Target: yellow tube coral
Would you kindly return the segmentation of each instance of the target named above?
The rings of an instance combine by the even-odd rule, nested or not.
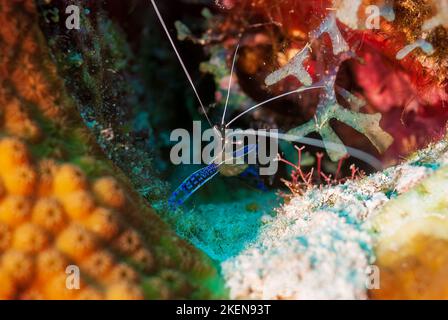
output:
[[[93,185],[93,189],[96,196],[100,202],[108,206],[115,208],[121,208],[125,203],[125,195],[123,191],[118,184],[118,182],[112,177],[104,177],[95,181]]]
[[[3,199],[3,200],[0,204],[0,222],[7,224],[12,227],[16,227],[22,223],[29,220],[31,215],[32,202],[31,199],[21,196],[9,195]]]
[[[62,230],[66,223],[66,216],[61,205],[56,199],[52,198],[41,198],[37,200],[34,206],[32,214],[32,221],[46,230],[54,234]]]

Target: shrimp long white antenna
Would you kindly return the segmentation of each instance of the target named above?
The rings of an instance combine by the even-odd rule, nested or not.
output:
[[[339,150],[340,144],[332,142],[326,141],[325,143],[320,139],[318,139],[282,133],[277,133],[265,131],[256,131],[244,130],[237,133],[232,133],[227,136],[227,139],[240,135],[249,135],[262,136],[284,141],[301,143],[307,145],[319,147],[324,149]],[[382,170],[382,164],[380,160],[373,156],[363,151],[356,148],[343,145],[346,149],[348,154],[368,164],[378,171]]]
[[[170,42],[181,65],[196,96],[197,100],[198,100],[202,110],[211,128],[213,125],[209,118],[203,103],[191,77],[175,44],[171,36],[164,20],[155,2],[155,0],[151,0],[151,2],[153,6],[157,16]]]
[[[298,89],[293,90],[271,98],[260,103],[246,110],[238,115],[226,124],[226,128],[232,124],[235,121],[244,115],[254,110],[255,109],[260,107],[271,102],[287,96],[292,94],[299,93],[310,90],[322,88],[326,87],[322,85],[316,85],[318,86],[314,86],[302,87]]]
[[[239,42],[236,48],[234,55],[231,69],[230,78],[228,83],[228,87],[226,100],[224,109],[221,122],[221,126],[223,126],[225,122],[225,118],[228,105],[229,101],[230,94],[231,90],[232,82],[234,71],[236,61],[239,48]]]

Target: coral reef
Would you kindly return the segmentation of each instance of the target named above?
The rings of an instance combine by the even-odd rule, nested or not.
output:
[[[279,176],[264,179],[232,177],[214,180],[196,193],[192,205],[167,209],[168,186],[197,167],[169,168],[166,151],[171,145],[169,131],[203,116],[176,70],[175,56],[164,46],[156,20],[148,22],[148,3],[136,1],[129,11],[127,2],[18,0],[0,3],[0,19],[5,22],[0,32],[0,299],[199,299],[229,297],[235,299],[357,299],[448,298],[447,267],[447,227],[448,137],[445,132],[448,70],[447,7],[445,0],[340,0],[306,1],[248,0],[220,2],[209,11],[203,1],[178,0],[179,10],[170,17],[186,55],[195,56],[186,66],[199,78],[198,87],[210,95],[205,100],[211,119],[220,121],[224,102],[234,125],[256,128],[277,128],[296,137],[321,135],[326,153],[303,155],[299,146],[296,166],[286,146],[278,160],[292,166],[291,179],[287,184],[292,194],[283,195],[281,174],[289,170],[281,167]],[[381,159],[390,168],[367,175],[357,175],[358,169],[345,155],[355,147]],[[76,31],[66,29],[62,18],[67,4],[81,5],[82,28]],[[260,101],[275,102],[244,117],[234,116]],[[69,289],[73,271],[80,270],[80,289]],[[372,20],[373,5],[378,6],[380,20]],[[371,271],[379,274],[379,285],[372,283]],[[185,7],[192,8],[184,17]],[[298,88],[308,92],[298,95]],[[165,1],[161,6],[173,6]]]
[[[436,280],[442,277],[446,259],[443,253],[437,261],[431,261],[431,257],[437,255],[443,247],[446,231],[443,213],[447,209],[444,191],[448,145],[446,139],[431,145],[400,165],[355,181],[350,180],[341,185],[312,188],[302,195],[297,194],[287,203],[278,209],[275,217],[264,217],[268,222],[261,229],[257,237],[237,255],[221,263],[232,298],[248,297],[258,299],[356,299],[368,297],[369,266],[374,263],[380,270],[380,290],[372,289],[370,295],[375,298],[444,297],[441,293],[447,288]],[[412,240],[417,236],[429,237],[426,241]],[[433,242],[438,243],[434,250],[428,248]],[[421,279],[426,271],[425,279]]]
[[[76,101],[71,98],[48,51],[45,39],[40,30],[36,8],[32,0],[3,2],[0,6],[0,18],[6,22],[0,32],[0,116],[0,299],[127,299],[206,298],[219,296],[221,283],[215,269],[205,256],[175,236],[141,197],[134,192],[130,182],[104,155],[79,115]],[[66,285],[73,266],[80,268],[80,290],[72,290]]]

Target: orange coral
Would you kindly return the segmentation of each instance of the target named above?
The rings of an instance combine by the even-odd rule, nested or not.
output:
[[[112,177],[104,177],[95,181],[94,186],[93,184],[93,189],[99,201],[106,205],[114,208],[118,208],[122,207],[125,203],[125,195],[123,191],[116,180]]]
[[[84,225],[87,229],[93,232],[98,235],[101,239],[106,240],[111,240],[119,231],[120,226],[117,218],[114,213],[110,210],[102,207],[97,207],[92,213],[85,222]]]
[[[32,257],[24,252],[19,250],[8,250],[2,255],[1,260],[1,269],[10,274],[16,285],[23,286],[32,279],[34,271],[34,262]]]
[[[38,167],[39,179],[38,186],[38,190],[37,192],[39,196],[48,196],[52,194],[53,188],[53,177],[55,176],[57,169],[57,165],[54,160],[48,159],[44,159],[39,162]]]
[[[76,261],[82,261],[83,258],[85,258],[95,250],[97,245],[94,236],[88,231],[80,225],[72,224],[61,233],[58,237],[56,241],[56,245],[59,250],[70,257]]]
[[[37,253],[44,249],[47,245],[49,240],[47,233],[40,227],[31,223],[25,223],[15,229],[13,236],[13,247],[17,249],[22,250],[29,253]]]
[[[6,270],[0,269],[0,284],[1,282],[0,291],[0,299],[10,299],[14,298],[16,291],[16,286],[9,272],[4,271]]]
[[[71,193],[76,191],[85,190],[87,186],[87,181],[85,176],[79,168],[73,165],[69,164],[62,164],[57,170],[54,177],[53,184],[53,189],[55,194],[61,196]]]
[[[41,252],[37,255],[36,261],[37,271],[38,276],[42,279],[47,279],[58,274],[64,273],[66,268],[69,264],[68,260],[61,252],[56,249],[52,248]]]
[[[108,280],[112,283],[119,282],[130,282],[134,283],[138,281],[139,280],[139,276],[137,272],[131,267],[127,264],[123,263],[121,263],[117,265],[111,270]]]
[[[447,240],[429,236],[420,235],[415,237],[407,244],[407,248],[401,248],[400,251],[405,251],[407,254],[400,254],[393,250],[383,253],[379,258],[378,263],[381,273],[381,285],[379,290],[371,290],[370,294],[373,299],[448,299],[448,256],[447,252],[448,244]]]
[[[9,298],[16,296],[25,299],[41,298],[52,299],[98,299],[106,297],[113,298],[143,298],[142,293],[138,286],[140,276],[138,271],[126,263],[118,261],[109,249],[103,248],[103,244],[113,241],[121,229],[120,219],[114,209],[123,205],[125,196],[117,181],[110,177],[98,178],[90,188],[88,179],[77,166],[66,164],[58,165],[54,160],[46,159],[40,162],[35,170],[26,145],[19,140],[11,138],[3,138],[0,142],[4,167],[0,169],[4,187],[0,201],[0,252],[4,251],[0,266],[0,280],[3,288],[0,292],[0,297]],[[154,265],[154,258],[150,251],[144,247],[141,237],[137,231],[127,227],[114,243],[122,254],[132,254],[130,257],[143,267],[138,269],[149,273]],[[70,263],[76,263],[90,276],[94,278],[98,286],[84,286],[79,291],[65,288],[66,268]],[[105,196],[104,191],[110,192],[112,197]],[[107,290],[103,285],[112,285]]]
[[[62,230],[66,222],[65,214],[61,205],[56,199],[52,198],[40,198],[34,206],[32,216],[32,221],[38,225],[51,232],[56,233]]]
[[[104,280],[106,275],[111,271],[115,263],[114,258],[109,252],[105,251],[96,251],[84,261],[82,266],[86,271],[89,275],[101,280],[102,281]]]
[[[9,133],[28,140],[35,141],[41,137],[41,130],[37,124],[31,119],[27,113],[22,107],[20,103],[16,98],[8,103],[4,109],[4,122],[5,130]]]
[[[116,248],[122,253],[126,254],[130,254],[133,253],[138,250],[141,246],[141,240],[139,234],[134,230],[128,229],[123,232],[115,241]]]
[[[43,293],[46,299],[74,300],[78,298],[79,291],[75,288],[71,289],[67,288],[67,278],[65,273],[59,274],[53,277],[49,280],[47,285],[43,287]]]
[[[26,221],[30,218],[32,205],[32,201],[28,198],[22,196],[8,195],[0,204],[0,222],[3,222],[13,227],[18,225]]]
[[[23,142],[16,138],[9,137],[7,138],[0,139],[0,172],[4,173],[11,169],[13,169],[17,166],[22,165],[29,164],[29,154],[26,146]]]
[[[47,46],[39,26],[33,0],[3,1],[0,7],[0,20],[7,22],[0,29],[0,41],[3,51],[0,67],[0,299],[144,299],[143,286],[155,270],[155,266],[165,267],[164,261],[171,261],[170,253],[163,253],[159,262],[148,245],[159,245],[161,235],[168,235],[162,244],[193,251],[190,247],[175,238],[150,209],[144,206],[141,200],[99,150],[77,114],[75,105],[65,90],[64,83],[59,77],[57,69],[49,57]],[[80,288],[68,288],[68,266],[80,267]],[[88,173],[72,163],[81,163],[90,167]],[[161,279],[159,285],[165,292],[167,287]]]
[[[106,295],[107,299],[112,300],[136,300],[143,299],[143,293],[141,289],[137,286],[129,283],[127,282],[119,282],[121,283],[116,283],[110,286],[107,290]]]
[[[142,248],[138,250],[132,255],[132,257],[140,266],[144,271],[149,272],[153,270],[154,269],[155,261],[153,254],[148,249]]]
[[[0,252],[4,251],[5,250],[9,247],[11,240],[11,236],[12,238],[11,232],[8,226],[4,224],[0,223]]]
[[[95,208],[95,204],[94,200],[92,196],[89,192],[85,191],[77,191],[64,196],[60,198],[62,204],[68,216],[76,220],[80,220],[85,218],[89,216]]]
[[[34,194],[37,176],[35,170],[31,166],[27,165],[23,165],[13,169],[9,172],[3,174],[3,179],[6,190],[10,193],[16,195],[21,195],[25,196]]]

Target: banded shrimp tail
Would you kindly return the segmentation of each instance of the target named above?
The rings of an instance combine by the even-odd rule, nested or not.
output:
[[[168,204],[171,209],[175,209],[179,206],[184,204],[187,199],[201,187],[219,173],[218,169],[220,165],[213,163],[209,165],[196,171],[183,181],[180,185],[172,194],[168,200]]]

